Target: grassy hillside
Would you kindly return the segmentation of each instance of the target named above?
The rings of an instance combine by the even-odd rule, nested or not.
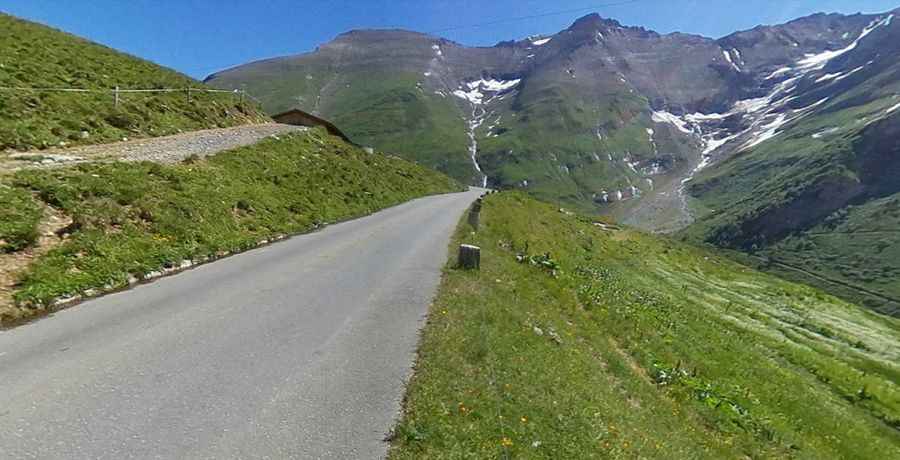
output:
[[[366,145],[373,145],[385,151],[394,152],[428,167],[443,172],[464,182],[472,182],[474,171],[466,147],[468,141],[462,112],[453,103],[438,95],[428,93],[416,84],[419,77],[411,73],[385,72],[346,73],[337,77],[337,85],[344,88],[331,99],[325,107],[326,113],[332,114],[335,123],[347,129],[348,135],[356,142]]]
[[[891,94],[900,88],[900,82],[894,81],[878,89],[865,84],[838,98],[819,114],[791,125],[778,137],[703,171],[687,189],[695,199],[692,203],[698,217],[697,222],[683,233],[686,238],[750,253],[761,260],[759,265],[830,290],[852,301],[863,303],[883,313],[900,315],[900,267],[896,262],[900,244],[898,201],[900,197],[900,163],[898,137],[900,130],[900,111],[889,111],[899,100]]]
[[[354,142],[392,152],[466,182],[473,182],[474,172],[467,150],[466,129],[462,111],[449,99],[427,91],[418,84],[422,77],[416,73],[394,69],[365,69],[347,68],[331,72],[329,64],[309,57],[313,61],[297,69],[271,68],[263,64],[238,75],[225,74],[211,77],[209,83],[219,88],[246,87],[249,92],[260,97],[265,109],[271,113],[277,113],[295,107],[322,114],[342,128]]]
[[[763,274],[691,246],[622,229],[592,225],[591,221],[515,193],[503,193],[486,198],[477,235],[464,223],[453,240],[482,246],[482,267],[479,273],[448,268],[424,332],[416,372],[408,390],[405,414],[394,432],[391,458],[889,458],[900,455],[900,364],[900,323],[806,287]]]
[[[319,130],[282,137],[199,160],[173,165],[149,163],[102,163],[47,170],[23,170],[4,180],[20,198],[15,205],[16,225],[0,227],[0,238],[15,243],[11,250],[33,241],[36,234],[35,202],[25,198],[30,194],[74,219],[62,243],[32,263],[20,277],[14,296],[18,309],[0,304],[0,320],[32,315],[53,299],[92,291],[127,286],[131,277],[141,278],[155,271],[178,266],[182,261],[199,260],[218,254],[250,248],[274,236],[307,231],[327,223],[362,215],[420,196],[459,190],[460,185],[445,176],[394,157],[366,153]]]
[[[776,243],[746,254],[731,251],[726,252],[742,262],[785,278],[815,286],[841,297],[887,315],[900,316],[900,245],[900,193],[889,197],[843,208],[812,228],[789,235]]]
[[[124,138],[155,136],[205,128],[223,127],[267,120],[253,104],[241,103],[236,95],[192,92],[190,102],[186,93],[122,93],[117,108],[112,93],[105,92],[80,93],[19,90],[0,90],[0,150],[11,149],[25,150],[52,146],[107,142]],[[0,87],[27,88],[74,88],[107,92],[117,86],[124,89],[187,88],[207,88],[200,83],[179,73],[48,27],[0,14],[0,46],[4,51],[0,59]]]
[[[515,187],[525,189],[538,198],[558,202],[587,211],[597,212],[596,199],[605,191],[612,195],[618,190],[626,191],[633,185],[646,193],[650,190],[644,174],[637,169],[648,168],[656,161],[667,167],[676,166],[672,153],[683,150],[670,138],[665,125],[657,125],[650,121],[648,99],[630,92],[620,84],[601,88],[588,88],[560,79],[558,75],[535,75],[525,82],[521,91],[507,104],[494,108],[498,116],[488,117],[487,126],[495,119],[501,120],[493,131],[485,127],[479,134],[479,161],[493,183],[501,187]],[[657,128],[655,141],[670,149],[662,155],[656,150],[646,129]],[[632,163],[636,169],[629,167],[628,162]]]
[[[886,198],[871,201],[861,205],[844,208],[824,222],[806,231],[790,236],[760,253],[790,265],[807,269],[831,279],[844,280],[851,284],[865,287],[873,291],[898,299],[894,304],[894,310],[885,310],[886,313],[900,314],[900,233],[900,193]],[[869,302],[873,308],[878,308],[885,303],[872,298]],[[861,300],[867,296],[859,296]]]

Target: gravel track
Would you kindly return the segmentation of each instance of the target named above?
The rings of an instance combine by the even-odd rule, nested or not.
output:
[[[55,148],[41,151],[19,152],[7,152],[0,165],[0,169],[12,170],[30,167],[48,167],[92,161],[150,161],[164,163],[176,163],[194,155],[204,157],[224,151],[252,144],[270,136],[308,130],[306,127],[273,123],[213,129],[188,132],[169,136],[131,140],[107,144],[91,145],[67,148]]]

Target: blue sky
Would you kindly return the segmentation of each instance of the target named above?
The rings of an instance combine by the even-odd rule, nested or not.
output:
[[[663,33],[679,31],[717,37],[758,25],[779,23],[815,12],[882,12],[900,7],[900,0],[632,0],[493,0],[487,1],[409,0],[9,0],[0,0],[0,11],[47,24],[173,68],[199,78],[221,69],[258,59],[308,51],[349,29],[396,27],[433,33],[467,45],[492,45],[499,41],[559,31],[584,14],[595,12],[628,25],[639,25]]]

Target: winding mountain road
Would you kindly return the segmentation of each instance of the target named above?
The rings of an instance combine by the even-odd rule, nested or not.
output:
[[[38,321],[0,333],[0,455],[4,458],[380,458],[387,452],[383,439],[394,423],[414,357],[417,334],[438,284],[451,233],[465,209],[481,192],[475,188],[468,192],[423,198],[365,217],[235,256],[127,291],[93,300]]]

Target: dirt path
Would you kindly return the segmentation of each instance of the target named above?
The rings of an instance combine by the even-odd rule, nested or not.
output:
[[[251,125],[189,132],[170,136],[123,141],[115,143],[83,146],[68,148],[56,148],[40,151],[18,152],[5,152],[0,155],[0,170],[13,170],[31,167],[50,167],[92,161],[117,160],[124,161],[151,161],[163,163],[173,163],[181,161],[193,155],[203,157],[227,150],[252,144],[270,136],[305,130],[308,128],[274,123],[267,124]]]

